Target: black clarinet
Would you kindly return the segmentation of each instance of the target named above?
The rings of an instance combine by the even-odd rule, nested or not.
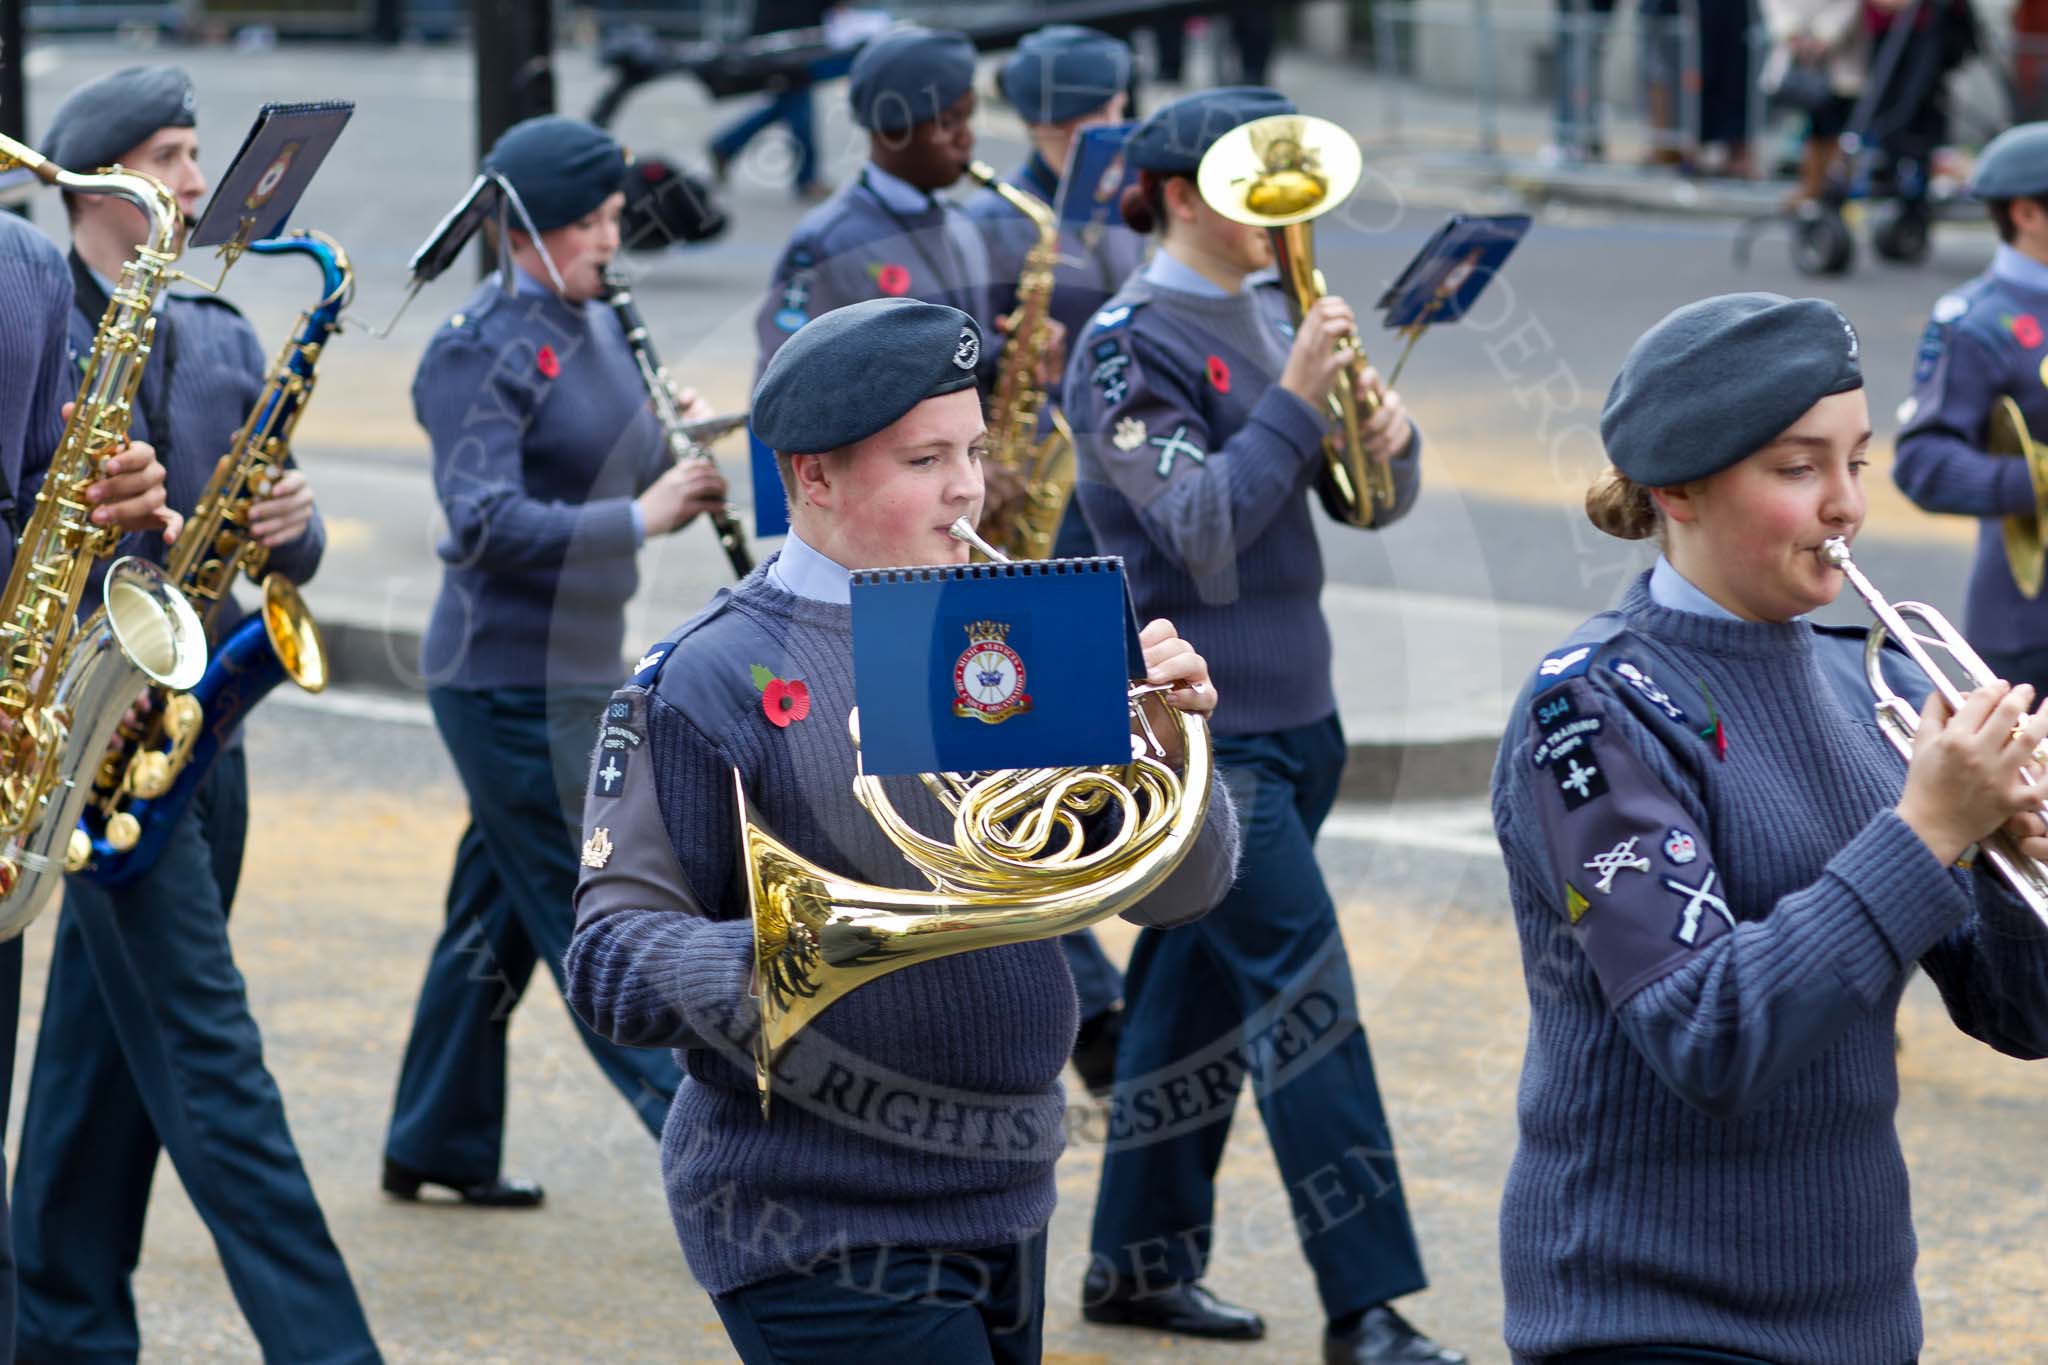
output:
[[[663,430],[672,458],[679,462],[691,459],[717,463],[707,447],[709,440],[745,424],[746,414],[714,418],[692,424],[682,420],[667,374],[655,350],[644,321],[634,303],[628,282],[621,272],[607,271],[604,277],[608,292],[608,303],[618,317],[636,359],[645,386]],[[755,566],[740,522],[727,510],[720,508],[706,512],[737,578],[744,578]]]

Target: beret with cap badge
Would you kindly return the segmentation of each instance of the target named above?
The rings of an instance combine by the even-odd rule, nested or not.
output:
[[[176,65],[159,64],[127,67],[77,88],[60,105],[46,131],[40,151],[59,165],[72,171],[88,172],[113,163],[161,129],[196,127],[197,97],[189,75]]]
[[[982,347],[981,331],[969,315],[952,307],[903,298],[870,299],[826,312],[803,326],[774,353],[755,388],[749,421],[755,435],[772,450],[785,455],[821,453],[845,448],[888,427],[924,400],[974,386]]]
[[[1124,148],[1126,160],[1133,167],[1163,175],[1193,175],[1210,147],[1226,133],[1241,124],[1272,115],[1297,113],[1296,105],[1285,95],[1266,87],[1240,86],[1216,88],[1184,96],[1160,107],[1133,131]]]
[[[1061,124],[1101,108],[1129,85],[1132,65],[1131,49],[1122,40],[1093,29],[1071,24],[1052,24],[1025,37],[999,73],[998,84],[1005,99],[1027,123]]]
[[[1600,429],[1610,462],[1638,485],[1669,487],[1704,478],[1737,463],[1769,444],[1822,398],[1863,387],[1858,340],[1846,317],[1831,302],[1757,292],[1717,296],[1683,306],[1662,319],[1633,344],[1603,406]]]
[[[859,50],[849,71],[849,93],[852,113],[859,126],[877,133],[899,133],[934,119],[971,90],[975,69],[975,51],[967,36],[955,31],[935,31],[915,25],[901,25],[875,37]]]
[[[1976,197],[1986,200],[2010,199],[2048,193],[2048,121],[2016,125],[1999,134],[1979,154],[1968,188]]]
[[[557,114],[525,119],[503,132],[483,159],[483,168],[506,179],[525,207],[535,229],[543,233],[574,223],[598,208],[612,193],[622,191],[628,163],[622,148],[608,133],[586,122]]]

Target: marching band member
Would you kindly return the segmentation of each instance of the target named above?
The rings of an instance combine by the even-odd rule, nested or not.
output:
[[[483,160],[516,193],[521,209],[505,242],[513,293],[489,278],[431,338],[412,387],[416,414],[432,443],[435,486],[447,521],[443,581],[421,647],[430,708],[468,796],[471,820],[460,841],[447,895],[445,926],[429,962],[403,1064],[385,1149],[384,1190],[408,1200],[431,1183],[478,1207],[519,1208],[541,1203],[540,1185],[500,1175],[509,1018],[538,960],[558,976],[569,939],[586,761],[601,709],[620,677],[625,605],[637,585],[635,554],[648,537],[673,533],[724,500],[725,481],[708,461],[672,463],[629,344],[605,299],[604,271],[618,250],[625,154],[608,134],[579,120],[550,116],[526,120],[504,133]],[[658,1134],[679,1077],[667,1057],[615,1046],[578,1026],[589,1052],[651,1133]],[[710,416],[709,406],[688,390],[678,396],[687,419]]]
[[[1122,39],[1075,25],[1051,25],[1025,37],[999,75],[1001,92],[1025,123],[1034,150],[1007,181],[1052,207],[1059,202],[1061,174],[1082,129],[1123,119],[1133,55]],[[1119,224],[1104,231],[1098,241],[1084,242],[1063,231],[1063,256],[1055,271],[1050,311],[1066,336],[1074,336],[1143,259],[1144,238]],[[1120,1031],[1121,976],[1087,929],[1061,938],[1080,995],[1081,1023],[1073,1058],[1091,1093],[1108,1093]],[[1033,223],[992,189],[983,187],[966,202],[966,212],[980,224],[989,244],[995,312],[1006,317],[1016,307],[1017,281],[1039,236]],[[1088,556],[1097,553],[1078,506],[1070,502],[1051,552],[1056,557]]]
[[[964,209],[939,193],[959,181],[973,157],[974,49],[963,34],[905,25],[878,36],[860,49],[848,76],[853,119],[868,134],[869,158],[857,174],[804,216],[778,261],[755,322],[759,345],[757,376],[782,344],[809,321],[854,301],[883,297],[906,297],[953,306],[969,313],[986,331],[992,324],[988,246]],[[982,375],[993,374],[993,345],[981,357]]]
[[[1903,409],[1893,476],[1900,489],[1926,511],[1982,518],[1963,622],[1966,636],[1998,676],[2048,690],[2048,597],[2027,598],[2016,584],[2002,544],[2001,518],[2036,515],[2040,507],[2025,461],[1985,453],[1989,409],[2003,396],[2014,399],[2034,436],[2048,434],[2048,232],[2048,122],[2011,128],[1988,145],[1976,165],[1970,190],[1987,203],[2001,240],[1989,269],[1937,301],[1916,355],[1913,394]]]
[[[75,372],[68,355],[68,322],[72,309],[72,282],[63,257],[43,235],[13,213],[0,214],[0,383],[26,399],[0,407],[0,575],[11,569],[18,532],[27,519],[64,428],[63,409],[75,393]],[[106,461],[105,475],[87,494],[105,509],[93,519],[132,531],[167,530],[178,518],[164,516],[163,471],[148,443],[136,441]],[[19,1013],[23,939],[19,935],[0,946],[0,1127],[4,1127],[10,1103]],[[0,1157],[0,1360],[15,1359],[16,1273],[8,1222],[4,1157]]]
[[[1224,695],[1215,719],[1217,766],[1245,821],[1244,859],[1236,886],[1215,912],[1183,935],[1141,934],[1128,969],[1123,1036],[1082,1310],[1089,1320],[1240,1340],[1264,1335],[1263,1320],[1202,1288],[1214,1211],[1214,1179],[1239,1090],[1250,1073],[1328,1321],[1323,1352],[1327,1362],[1457,1362],[1388,1305],[1426,1286],[1331,897],[1314,862],[1313,840],[1334,799],[1346,754],[1330,678],[1331,640],[1319,603],[1323,574],[1308,502],[1324,460],[1327,396],[1346,374],[1336,342],[1356,328],[1351,307],[1335,296],[1317,302],[1296,330],[1278,283],[1250,278],[1273,263],[1266,232],[1230,221],[1201,200],[1193,178],[1204,151],[1233,126],[1294,107],[1271,89],[1206,91],[1165,105],[1134,131],[1124,154],[1144,175],[1125,202],[1131,227],[1161,232],[1160,249],[1106,306],[1074,349],[1064,394],[1078,443],[1080,504],[1103,551],[1124,557],[1139,612],[1173,617],[1211,648]],[[1401,401],[1368,370],[1358,384],[1383,402],[1362,430],[1372,459],[1391,462],[1398,496],[1387,521],[1412,507],[1419,484],[1418,437]],[[1268,1027],[1297,1007],[1314,1040],[1284,1045]],[[1234,1039],[1243,1043],[1235,1063],[1210,1058]]]
[[[1657,538],[1663,554],[1614,610],[1592,618],[1544,659],[1516,703],[1495,769],[1493,803],[1532,1005],[1516,1149],[1500,1212],[1507,1341],[1519,1363],[1804,1362],[1813,1365],[1913,1361],[1922,1347],[1907,1176],[1896,1130],[1896,1015],[1912,969],[1924,967],[1962,1031],[2014,1057],[2048,1054],[2048,932],[1988,873],[1956,868],[1969,845],[2005,825],[2033,858],[2048,854],[2048,838],[2020,769],[2048,729],[2030,685],[1973,691],[1955,715],[1930,697],[1907,769],[1873,723],[1862,631],[1815,627],[1802,618],[1834,600],[1845,581],[1815,551],[1860,529],[1870,427],[1853,329],[1830,303],[1745,293],[1686,305],[1659,322],[1632,347],[1601,413],[1610,468],[1586,497],[1593,524],[1623,539]]]
[[[981,333],[963,311],[906,299],[851,304],[812,321],[777,352],[753,393],[754,428],[775,451],[791,504],[792,531],[782,551],[653,649],[608,708],[604,758],[621,760],[621,792],[592,802],[566,989],[579,1013],[616,1041],[676,1048],[686,1071],[662,1145],[671,1212],[692,1273],[710,1294],[742,1359],[753,1365],[848,1361],[866,1350],[899,1362],[1037,1361],[1042,1321],[1045,1230],[1054,1202],[1053,1164],[1062,1143],[1060,1074],[1075,1033],[1074,998],[1058,948],[1043,940],[985,948],[905,967],[840,998],[792,1050],[820,1064],[802,1082],[784,1081],[764,1118],[752,1064],[754,939],[737,849],[734,774],[776,837],[831,872],[886,886],[917,886],[917,875],[855,799],[848,719],[853,700],[851,569],[965,561],[966,550],[945,528],[980,511],[982,415],[973,372]],[[1202,914],[1228,886],[1237,837],[1229,799],[1217,789],[1189,856],[1126,917],[1165,924]],[[1149,681],[1179,684],[1171,704],[1198,714],[1214,706],[1203,659],[1162,620],[1143,632]],[[951,826],[947,814],[916,783],[901,808],[928,834]]]
[[[140,1347],[130,1278],[141,1251],[151,1180],[162,1148],[213,1236],[230,1285],[266,1357],[279,1360],[376,1360],[378,1351],[296,1149],[232,953],[227,923],[240,870],[247,820],[246,760],[238,738],[224,747],[150,872],[114,890],[67,877],[14,1180],[22,1355],[35,1360],[133,1356]],[[143,372],[132,432],[153,442],[164,468],[167,505],[188,514],[265,386],[267,359],[253,328],[230,304],[210,294],[172,294],[159,302],[152,356]],[[87,170],[117,162],[163,181],[190,218],[208,188],[198,160],[194,89],[182,69],[154,66],[124,69],[75,90],[54,115],[43,150],[60,165]],[[146,222],[131,204],[111,198],[66,195],[76,305],[68,318],[73,354],[83,360],[122,266],[145,240]],[[270,566],[296,583],[312,577],[325,537],[305,476],[291,472],[252,510],[251,531],[271,549]],[[161,560],[155,537],[121,548]],[[239,615],[224,608],[218,626],[231,630]]]

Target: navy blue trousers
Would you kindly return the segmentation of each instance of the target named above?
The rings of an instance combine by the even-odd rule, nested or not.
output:
[[[1091,1245],[1098,1261],[1142,1291],[1204,1276],[1215,1223],[1215,1180],[1239,1090],[1250,1078],[1289,1199],[1291,1221],[1249,1212],[1238,1240],[1295,1234],[1314,1273],[1326,1316],[1337,1317],[1424,1288],[1426,1284],[1333,905],[1314,858],[1313,839],[1333,803],[1347,752],[1336,718],[1266,735],[1216,738],[1218,773],[1236,801],[1243,834],[1238,880],[1225,900],[1205,918],[1170,931],[1142,930],[1126,975],[1124,1022]]]
[[[404,1059],[386,1146],[388,1157],[414,1169],[465,1184],[499,1176],[506,1100],[506,1041],[510,1019],[540,959],[562,983],[562,963],[574,925],[572,898],[579,871],[582,802],[600,715],[611,689],[429,689],[429,705],[469,798],[470,824],[460,840],[447,896],[445,926],[429,961]],[[576,1020],[575,1025],[599,1067],[657,1139],[681,1077],[669,1052],[620,1047]]]
[[[796,148],[797,160],[793,171],[792,184],[797,189],[808,187],[817,181],[817,159],[812,94],[810,84],[802,84],[782,92],[719,131],[708,145],[727,162],[737,158],[751,140],[773,123],[782,121],[788,129]]]
[[[140,1351],[132,1286],[159,1149],[168,1154],[191,1201],[213,1235],[228,1282],[268,1362],[352,1362],[378,1359],[362,1309],[291,1138],[279,1090],[266,1068],[242,977],[232,959],[226,921],[240,873],[247,810],[244,754],[238,747],[222,754],[148,875],[112,892],[72,878],[66,882],[14,1181],[22,1355],[37,1362],[134,1361]]]
[[[729,1336],[744,1365],[835,1365],[864,1359],[898,1365],[1035,1365],[1041,1359],[1046,1245],[1042,1232],[1018,1245],[970,1251],[936,1251],[913,1248],[868,1248],[835,1257],[808,1273],[780,1276],[713,1298]]]

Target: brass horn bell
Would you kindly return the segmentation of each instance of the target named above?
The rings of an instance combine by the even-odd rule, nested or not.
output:
[[[1203,156],[1196,174],[1197,191],[1211,208],[1235,222],[1266,228],[1295,323],[1328,291],[1314,256],[1313,220],[1346,202],[1362,175],[1362,155],[1356,141],[1335,123],[1311,116],[1283,113],[1240,125],[1218,139]],[[1396,500],[1391,469],[1367,455],[1361,433],[1361,407],[1367,417],[1379,407],[1376,399],[1357,400],[1354,386],[1366,360],[1354,335],[1338,343],[1349,355],[1343,375],[1331,390],[1331,409],[1341,428],[1326,440],[1327,481],[1345,523],[1367,528]]]
[[[2000,396],[1990,410],[1985,450],[1993,455],[2012,456],[2024,460],[2036,502],[2031,514],[2004,517],[2000,527],[2009,570],[2021,594],[2032,600],[2040,595],[2048,562],[2048,544],[2044,544],[2044,527],[2048,527],[2048,450],[2033,439],[2017,402],[2010,396]]]

